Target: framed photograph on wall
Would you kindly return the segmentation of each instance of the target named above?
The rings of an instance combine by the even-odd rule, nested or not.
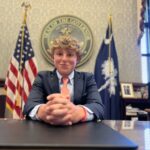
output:
[[[121,93],[123,98],[134,98],[134,94],[133,85],[132,83],[121,83]]]
[[[148,84],[140,83],[134,83],[133,85],[134,91],[134,95],[136,99],[140,99],[147,100],[149,99],[149,88]]]

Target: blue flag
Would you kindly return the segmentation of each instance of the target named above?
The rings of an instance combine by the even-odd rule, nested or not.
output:
[[[106,34],[106,38],[103,41],[100,49],[96,59],[95,70],[95,78],[98,88],[98,90],[101,96],[105,109],[105,117],[104,119],[114,120],[118,120],[122,118],[122,114],[121,111],[122,107],[120,99],[120,92],[119,75],[118,60],[115,45],[112,29],[111,19],[110,22],[108,26]]]

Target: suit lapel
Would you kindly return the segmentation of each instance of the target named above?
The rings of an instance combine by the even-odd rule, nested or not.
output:
[[[78,104],[80,99],[81,99],[82,95],[83,87],[83,80],[80,74],[76,72],[75,71],[74,82],[74,103],[77,104]]]
[[[58,78],[55,70],[54,71],[50,73],[49,83],[51,91],[53,92],[51,93],[60,93],[59,84]]]

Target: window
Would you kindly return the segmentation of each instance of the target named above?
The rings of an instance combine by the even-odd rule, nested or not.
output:
[[[142,57],[141,56],[142,61],[141,59],[142,63],[142,79],[143,83],[147,83],[150,82],[150,0],[146,0],[145,2],[145,6],[146,10],[145,8],[144,19],[144,32],[143,36],[141,40],[141,55]]]

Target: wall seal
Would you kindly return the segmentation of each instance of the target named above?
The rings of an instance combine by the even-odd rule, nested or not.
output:
[[[62,15],[64,16],[60,16],[56,17],[48,22],[45,26],[42,32],[41,39],[41,46],[42,46],[41,50],[44,57],[49,63],[53,65],[52,59],[50,57],[48,51],[49,48],[50,50],[51,45],[50,43],[56,38],[64,31],[66,32],[66,28],[69,33],[69,34],[75,38],[79,41],[80,41],[82,57],[80,61],[77,65],[77,67],[81,66],[82,65],[86,62],[87,62],[91,55],[92,54],[93,38],[91,30],[87,24],[82,20],[77,17],[69,15]]]

